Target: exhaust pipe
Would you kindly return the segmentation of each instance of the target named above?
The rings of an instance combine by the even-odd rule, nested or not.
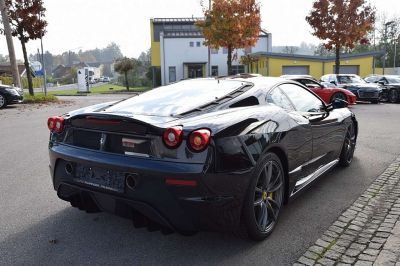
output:
[[[74,168],[72,164],[71,163],[67,163],[65,166],[65,171],[68,175],[72,175],[73,173]]]

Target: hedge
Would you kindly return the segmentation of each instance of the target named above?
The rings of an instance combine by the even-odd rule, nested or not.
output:
[[[38,77],[34,77],[36,78],[32,78],[33,87],[35,88],[39,88],[43,86],[43,79]],[[13,83],[13,78],[11,77],[7,77],[1,76],[0,79],[4,85],[12,85]],[[28,87],[28,81],[26,77],[22,77],[21,80],[23,88],[27,89]]]

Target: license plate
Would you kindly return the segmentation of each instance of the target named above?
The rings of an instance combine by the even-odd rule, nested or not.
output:
[[[103,169],[94,167],[90,167],[81,165],[77,165],[75,169],[75,176],[74,181],[101,188],[114,191],[123,193],[125,188],[125,173],[116,171]]]

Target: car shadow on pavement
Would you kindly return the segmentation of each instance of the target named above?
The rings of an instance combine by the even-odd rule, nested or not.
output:
[[[70,207],[66,207],[53,215],[40,221],[26,230],[9,236],[0,242],[0,252],[3,265],[11,265],[34,264],[38,263],[47,265],[62,264],[139,264],[186,264],[190,262],[196,264],[208,263],[217,264],[223,261],[227,257],[238,256],[257,245],[257,243],[242,240],[228,234],[212,233],[206,233],[202,232],[190,237],[182,236],[178,234],[164,235],[159,232],[149,232],[145,229],[135,229],[130,220],[117,217],[106,213],[88,214]]]

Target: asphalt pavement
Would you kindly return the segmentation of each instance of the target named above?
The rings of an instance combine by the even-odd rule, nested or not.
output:
[[[92,95],[84,97],[71,97],[59,98],[70,101],[57,105],[19,105],[0,110],[0,265],[22,265],[39,264],[43,265],[66,264],[113,264],[124,265],[128,264],[143,265],[155,264],[170,265],[216,265],[288,265],[296,261],[325,231],[368,187],[400,154],[400,104],[359,104],[351,108],[358,117],[360,130],[354,161],[349,168],[337,168],[321,178],[309,189],[284,207],[277,228],[266,241],[258,243],[241,240],[229,234],[202,232],[190,237],[174,234],[165,236],[158,232],[148,232],[144,229],[135,229],[130,221],[110,214],[88,214],[71,207],[68,203],[58,199],[52,187],[48,166],[48,132],[46,121],[49,116],[62,114],[66,111],[96,103],[120,99],[128,96],[118,95]]]

